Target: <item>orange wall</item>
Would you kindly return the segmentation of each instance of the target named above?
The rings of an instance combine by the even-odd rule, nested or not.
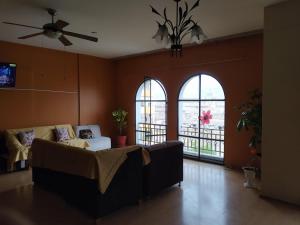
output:
[[[16,89],[8,90],[0,89],[0,104],[1,108],[0,125],[0,129],[11,128],[16,128],[42,125],[66,123],[76,124],[78,120],[77,105],[77,59],[75,54],[15,44],[0,42],[0,62],[11,62],[17,64],[17,70]],[[41,90],[52,90],[50,91],[39,91]]]
[[[78,124],[97,123],[101,124],[103,134],[111,136],[114,134],[111,116],[111,111],[118,106],[123,107],[129,111],[129,124],[128,129],[129,143],[133,145],[135,136],[135,94],[138,87],[143,81],[144,76],[151,76],[160,80],[165,87],[168,95],[168,139],[177,139],[177,98],[179,90],[184,81],[194,74],[205,73],[215,77],[223,86],[226,97],[225,152],[225,164],[230,167],[239,167],[247,162],[249,156],[247,145],[249,135],[237,133],[235,127],[239,114],[234,110],[234,106],[238,105],[246,99],[248,91],[262,86],[262,35],[227,40],[184,49],[183,58],[171,58],[168,52],[144,55],[112,61],[89,56],[15,44],[0,41],[0,61],[17,63],[17,79],[16,90],[10,90],[0,89],[0,129],[27,127],[32,126],[65,123]],[[21,90],[23,89],[38,89],[36,90]],[[78,104],[80,99],[80,108]]]
[[[225,135],[225,164],[230,167],[239,167],[245,164],[249,157],[247,146],[249,135],[245,134],[237,133],[235,126],[238,119],[239,113],[233,108],[241,103],[248,98],[247,92],[262,87],[262,35],[257,35],[248,37],[233,39],[184,49],[182,58],[174,58],[170,57],[168,52],[152,54],[122,59],[116,61],[116,85],[118,105],[125,108],[129,113],[129,124],[128,129],[129,143],[133,145],[135,137],[135,95],[138,87],[143,82],[144,76],[150,76],[159,79],[165,87],[168,97],[168,130],[167,139],[177,139],[177,99],[180,87],[190,76],[202,73],[208,74],[216,78],[222,85],[226,96]]]
[[[79,67],[80,81],[80,124],[87,124],[100,123],[101,127],[102,134],[108,136],[113,136],[113,127],[111,113],[115,106],[115,94],[114,87],[115,83],[114,74],[114,67],[112,61],[84,55],[80,55],[79,58],[80,63]]]
[[[110,112],[113,102],[113,77],[112,63],[98,58],[42,48],[28,46],[4,42],[0,42],[0,62],[9,62],[17,64],[17,76],[15,89],[0,89],[0,130],[8,128],[16,128],[65,123],[76,124],[80,121],[82,123],[103,123],[104,127],[103,133],[107,134],[111,134],[111,129],[108,122],[111,117]],[[79,97],[78,92],[80,89],[80,114],[79,111]],[[78,84],[79,77],[80,79],[79,86]]]

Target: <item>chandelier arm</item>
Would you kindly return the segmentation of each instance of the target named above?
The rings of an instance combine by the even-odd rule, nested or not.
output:
[[[189,12],[193,11],[193,9],[197,8],[199,5],[200,0],[197,0],[192,7]]]
[[[179,34],[181,35],[182,34],[185,32],[189,31],[190,29],[190,27],[188,26],[184,27],[186,28],[181,29]]]
[[[174,29],[175,29],[173,24],[172,21],[166,18],[165,21],[166,22],[168,23],[172,31],[174,31]]]
[[[188,17],[193,10],[194,9],[198,7],[199,5],[200,0],[196,0],[198,1],[196,2],[195,3],[192,7],[192,8],[188,10],[188,7],[186,2],[185,1],[186,6],[186,10],[184,14],[181,22],[183,23],[186,18]]]
[[[185,36],[191,33],[191,31],[187,31],[189,32],[184,33],[180,39],[180,43],[182,41]]]
[[[179,25],[183,24],[186,20],[185,20],[188,15],[187,13],[187,15],[182,17],[182,19],[179,24]]]
[[[183,14],[182,20],[181,20],[179,24],[183,23],[185,20],[190,14],[193,10],[194,9],[200,6],[199,5],[200,0],[199,0],[196,2],[195,3],[191,9],[188,9],[187,1],[186,3],[185,1],[186,8],[184,13]]]
[[[182,23],[189,14],[188,5],[186,1],[185,2],[185,10],[183,14],[182,21]]]
[[[166,8],[164,8],[164,10],[163,15],[165,16],[160,16],[166,21],[164,22],[169,24],[172,31],[174,32],[175,27],[174,26],[171,20],[169,18],[168,20]]]
[[[188,11],[185,11],[185,12],[180,23],[180,25],[184,23],[185,22],[187,17],[190,15],[191,11],[192,10]],[[192,16],[190,16],[189,18],[190,20]],[[188,10],[188,8],[185,9]],[[188,7],[187,5],[186,7]]]
[[[188,17],[190,18],[184,20],[180,26],[183,27],[184,27],[192,21],[191,17],[192,19],[192,16]]]
[[[159,13],[155,8],[150,5],[151,9],[152,7],[152,12],[157,15],[160,16],[164,21],[165,19],[165,23],[168,22],[166,23],[170,23],[169,24],[172,28],[173,30],[173,25],[171,21],[166,17],[165,9],[166,10],[165,8],[164,12],[164,16]]]
[[[152,13],[156,14],[162,17],[162,15],[151,5],[149,5],[152,10]]]
[[[189,26],[191,22],[194,26],[196,23],[192,20],[190,19],[191,17],[183,23],[180,28],[180,32],[182,33],[183,32],[187,29],[191,29],[191,27],[189,27]]]

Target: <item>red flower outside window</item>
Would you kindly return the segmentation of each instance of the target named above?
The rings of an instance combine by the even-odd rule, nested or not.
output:
[[[203,111],[202,114],[202,116],[199,116],[199,120],[201,121],[202,125],[209,124],[210,124],[210,120],[212,119],[212,115],[210,110],[206,111],[208,112]]]

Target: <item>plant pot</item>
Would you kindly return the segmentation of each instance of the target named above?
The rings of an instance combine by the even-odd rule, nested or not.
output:
[[[117,147],[125,147],[126,145],[127,136],[118,136],[117,139]]]
[[[256,188],[255,178],[256,174],[256,170],[255,167],[243,167],[244,174],[245,178],[244,187],[249,188]]]

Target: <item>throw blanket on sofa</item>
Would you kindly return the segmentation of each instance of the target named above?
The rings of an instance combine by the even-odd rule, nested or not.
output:
[[[117,171],[127,158],[127,153],[142,149],[138,146],[133,146],[122,148],[118,148],[107,150],[103,150],[95,152],[86,150],[49,141],[39,139],[35,139],[31,147],[32,155],[32,166],[70,174],[98,180],[98,187],[100,192],[104,194]],[[150,161],[150,156],[145,152],[143,155],[144,160],[144,164],[148,164]]]
[[[64,141],[63,144],[70,145],[77,147],[84,148],[89,147],[88,141],[76,138],[75,134],[71,125],[66,123],[65,125],[61,125],[45,126],[28,128],[16,129],[11,129],[5,130],[6,147],[7,147],[9,153],[8,166],[9,171],[13,170],[15,162],[22,160],[27,160],[30,156],[30,147],[27,147],[21,144],[17,136],[19,132],[23,131],[27,131],[34,130],[35,137],[38,138],[50,141],[55,141],[56,139],[54,133],[54,128],[67,128],[69,134],[70,140]]]
[[[98,186],[101,193],[105,193],[105,192],[113,178],[120,166],[124,163],[127,158],[127,153],[138,150],[141,148],[137,146],[131,146],[129,147],[112,149],[99,151],[95,152],[95,157],[97,162],[98,176],[99,174],[98,181]]]

